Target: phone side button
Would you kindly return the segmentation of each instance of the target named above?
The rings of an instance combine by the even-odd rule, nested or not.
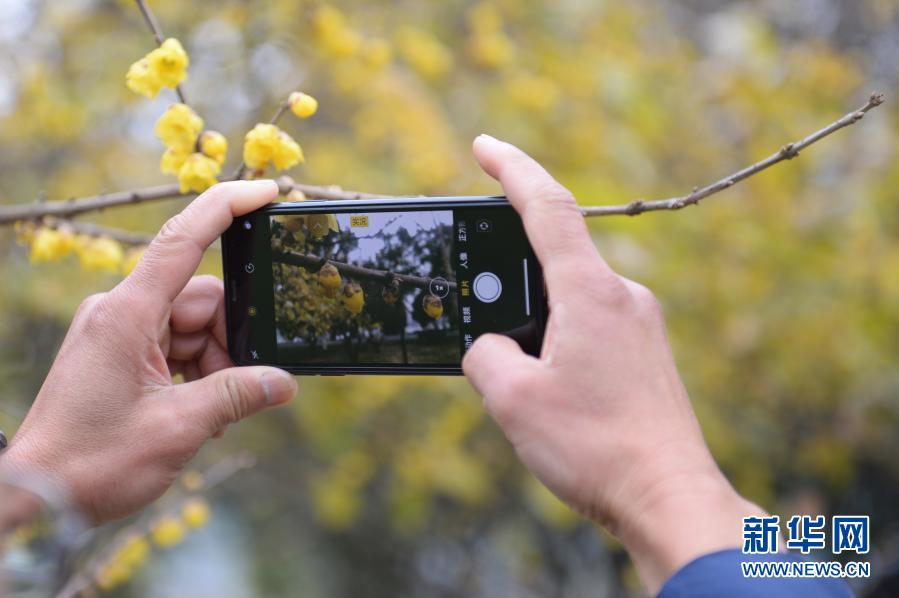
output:
[[[232,302],[237,302],[237,281],[233,279],[230,282],[230,298]]]

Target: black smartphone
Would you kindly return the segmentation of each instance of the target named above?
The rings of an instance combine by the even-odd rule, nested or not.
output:
[[[525,234],[520,217],[503,197],[443,197],[337,201],[308,201],[272,204],[235,220],[222,239],[228,350],[237,365],[265,364],[304,374],[460,374],[463,354],[479,335],[490,332],[505,334],[516,340],[527,353],[539,354],[548,313],[542,271]]]

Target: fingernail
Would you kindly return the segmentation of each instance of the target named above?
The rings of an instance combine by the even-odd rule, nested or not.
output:
[[[272,406],[284,404],[290,400],[295,396],[297,389],[296,381],[293,376],[283,371],[268,371],[263,373],[260,379],[261,384],[265,393],[266,405]]]
[[[272,179],[255,179],[257,180],[247,181],[251,184],[260,186],[265,185],[269,186],[278,184]]]
[[[490,135],[485,133],[482,133],[477,136],[475,140],[476,142],[485,141],[500,141],[494,137]]]

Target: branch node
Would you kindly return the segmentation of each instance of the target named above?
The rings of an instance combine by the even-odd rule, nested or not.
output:
[[[626,209],[626,213],[631,216],[635,216],[640,214],[643,212],[644,204],[644,200],[635,200],[628,204]]]
[[[283,195],[287,195],[295,186],[295,182],[293,178],[287,175],[282,175],[275,180],[279,188],[279,194]]]
[[[782,147],[780,150],[780,154],[786,159],[792,159],[798,156],[800,152],[796,148],[795,143],[791,142]]]

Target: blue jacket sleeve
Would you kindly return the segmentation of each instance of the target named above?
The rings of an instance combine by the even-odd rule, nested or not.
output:
[[[746,577],[740,563],[754,561],[769,563],[783,562],[788,563],[803,561],[799,556],[788,553],[757,555],[744,555],[740,549],[717,552],[702,556],[687,564],[670,578],[660,591],[658,598],[709,598],[725,596],[736,598],[845,598],[853,595],[843,580],[831,578],[764,577]]]

